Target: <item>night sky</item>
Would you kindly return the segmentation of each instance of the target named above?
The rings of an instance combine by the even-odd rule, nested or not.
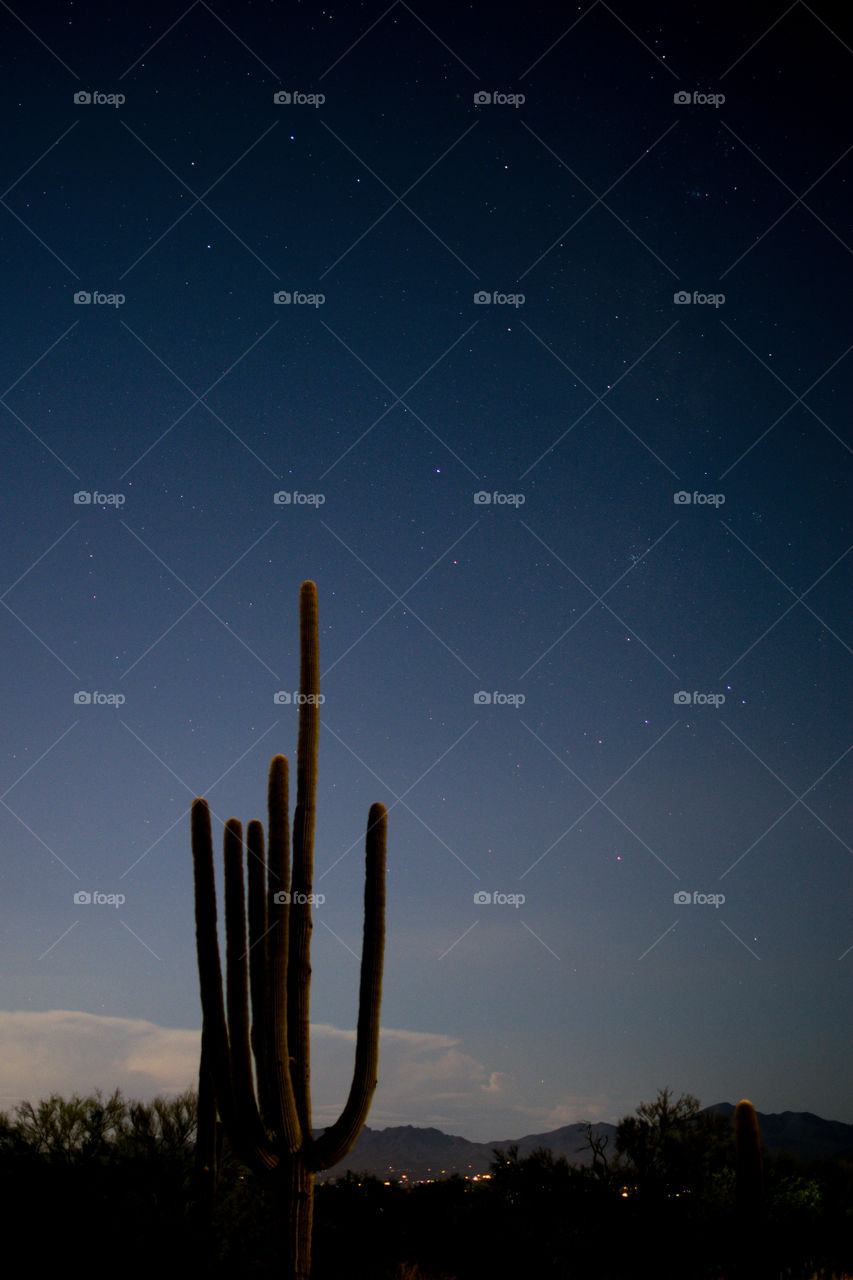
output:
[[[189,807],[198,794],[212,805],[218,865],[223,821],[263,817],[270,756],[296,753],[299,583],[318,583],[322,687],[312,993],[315,1123],[329,1124],[346,1098],[356,1024],[365,820],[373,800],[389,807],[388,927],[379,1080],[369,1125],[429,1124],[482,1141],[623,1116],[666,1085],[708,1103],[750,1097],[760,1111],[806,1110],[849,1123],[853,958],[851,406],[853,385],[850,87],[853,29],[836,4],[674,5],[473,5],[182,3],[3,5],[0,410],[0,546],[0,853],[2,917],[0,1104],[99,1087],[145,1098],[194,1084],[201,1020],[194,933]]]

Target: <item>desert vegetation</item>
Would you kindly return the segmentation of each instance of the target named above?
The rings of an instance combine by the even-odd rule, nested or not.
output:
[[[853,1272],[853,1161],[841,1159],[812,1163],[764,1155],[761,1205],[750,1205],[746,1242],[739,1225],[738,1160],[731,1123],[700,1111],[695,1099],[662,1092],[618,1126],[615,1150],[602,1149],[592,1164],[580,1168],[542,1148],[522,1159],[513,1148],[495,1154],[490,1179],[474,1182],[457,1176],[411,1187],[354,1172],[316,1187],[312,1275],[322,1280],[475,1280],[533,1275],[578,1280],[632,1280],[644,1277],[714,1280],[765,1276],[780,1280],[840,1280]],[[48,1098],[0,1116],[0,1174],[8,1224],[29,1246],[40,1272],[65,1265],[72,1250],[91,1277],[172,1275],[189,1268],[217,1278],[283,1275],[281,1228],[269,1183],[236,1157],[226,1140],[221,1148],[216,1199],[211,1205],[196,1163],[197,1094],[142,1103],[115,1094]]]

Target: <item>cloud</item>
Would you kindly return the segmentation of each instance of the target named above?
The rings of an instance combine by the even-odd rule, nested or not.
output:
[[[97,1088],[107,1095],[119,1087],[126,1097],[148,1100],[158,1095],[171,1096],[196,1085],[201,1031],[165,1027],[140,1019],[101,1016],[80,1011],[55,1010],[42,1012],[0,1012],[0,1039],[5,1046],[0,1073],[0,1109],[10,1111],[25,1098],[34,1102],[53,1093],[89,1095]],[[380,1043],[379,1080],[367,1124],[374,1128],[405,1124],[435,1127],[481,1141],[545,1130],[576,1120],[581,1112],[592,1120],[606,1107],[603,1099],[573,1099],[551,1111],[524,1106],[512,1077],[490,1069],[465,1050],[457,1038],[435,1033],[383,1028]],[[312,1093],[315,1126],[321,1128],[335,1121],[346,1099],[353,1069],[356,1032],[325,1024],[312,1025]]]
[[[54,1010],[42,1012],[0,1011],[0,1038],[4,1046],[0,1080],[0,1108],[8,1111],[25,1098],[34,1102],[53,1093],[90,1095],[97,1088],[109,1094],[118,1086],[126,1096],[143,1099],[180,1092],[193,1084],[197,1075],[201,1032],[165,1027],[143,1020],[101,1016],[78,1011]]]
[[[368,1122],[373,1129],[402,1124],[434,1126],[468,1134],[475,1117],[511,1106],[512,1079],[489,1069],[461,1048],[458,1040],[447,1035],[391,1029],[381,1031],[378,1083]],[[318,1088],[311,1091],[315,1098],[315,1119],[318,1126],[333,1122],[345,1099],[351,1075],[356,1033],[321,1025],[312,1028],[312,1073],[318,1080]]]

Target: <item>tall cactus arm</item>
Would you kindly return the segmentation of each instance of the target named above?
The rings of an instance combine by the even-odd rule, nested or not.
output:
[[[380,802],[370,808],[366,837],[366,865],[363,937],[355,1065],[349,1096],[339,1119],[317,1139],[309,1157],[312,1167],[319,1170],[331,1167],[347,1154],[364,1126],[377,1082],[381,999],[385,934],[385,899],[387,810]]]
[[[207,1064],[213,1080],[218,1111],[227,1129],[231,1130],[236,1124],[231,1076],[229,1044],[224,1010],[219,948],[217,934],[217,917],[209,805],[202,799],[195,799],[192,805],[191,820],[197,951]]]
[[[290,853],[288,760],[282,755],[276,755],[271,762],[268,784],[267,915],[267,931],[265,941],[266,971],[266,1010],[256,1010],[255,1018],[265,1016],[266,1038],[264,1062],[257,1067],[265,1078],[271,1128],[278,1134],[285,1149],[292,1154],[301,1147],[303,1135],[295,1100],[288,1020],[288,968],[291,907],[288,900],[290,891]]]
[[[254,820],[248,823],[246,838],[249,945],[249,983],[252,1017],[250,1033],[251,1050],[256,1066],[259,1112],[266,1128],[276,1132],[272,1117],[274,1113],[269,1094],[266,1003],[267,979],[267,944],[268,922],[266,872],[263,824]]]
[[[314,582],[305,581],[300,588],[300,695],[297,764],[297,795],[294,815],[288,972],[288,1040],[292,1057],[298,1065],[298,1071],[292,1073],[294,1097],[302,1132],[309,1140],[312,1133],[310,1083],[310,989],[311,975],[310,952],[312,925],[310,896],[313,890],[313,850],[315,823],[319,724],[319,640],[317,590]]]
[[[236,1128],[229,1136],[236,1149],[255,1167],[275,1168],[279,1158],[267,1141],[258,1112],[255,1096],[250,1051],[248,985],[248,954],[243,866],[243,843],[241,822],[230,818],[225,825],[224,840],[226,934],[227,1009]]]

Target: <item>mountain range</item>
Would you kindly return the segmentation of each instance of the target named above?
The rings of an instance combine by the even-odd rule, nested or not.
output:
[[[376,1130],[365,1127],[346,1159],[322,1175],[326,1180],[343,1176],[346,1171],[411,1182],[448,1177],[454,1174],[471,1177],[487,1173],[495,1151],[517,1146],[520,1157],[528,1156],[537,1148],[548,1148],[556,1157],[564,1156],[569,1163],[581,1166],[593,1163],[587,1135],[607,1139],[605,1154],[609,1156],[615,1153],[616,1125],[602,1122],[593,1124],[576,1123],[543,1133],[479,1143],[429,1127],[399,1126]],[[809,1112],[757,1113],[763,1148],[771,1155],[784,1152],[806,1161],[842,1156],[853,1159],[853,1125],[824,1119]],[[731,1103],[717,1103],[702,1110],[732,1117],[735,1109]]]

